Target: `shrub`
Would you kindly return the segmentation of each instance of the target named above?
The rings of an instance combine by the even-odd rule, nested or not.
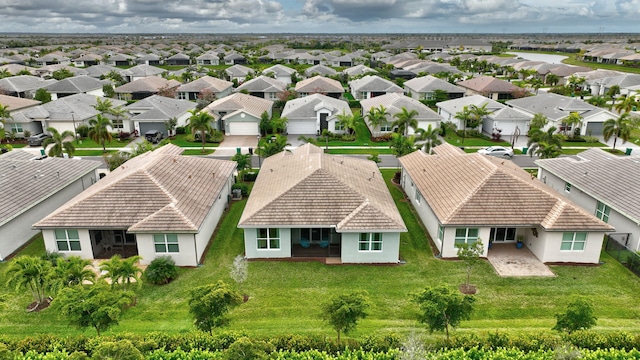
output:
[[[87,125],[78,125],[76,129],[77,135],[81,137],[81,138],[85,138],[88,136],[89,128]]]
[[[243,360],[266,359],[268,354],[274,351],[274,346],[263,341],[253,341],[246,337],[242,337],[234,342],[225,352],[225,358],[231,360]]]
[[[153,284],[160,285],[169,283],[176,278],[178,274],[177,269],[175,262],[171,257],[167,256],[162,256],[153,260],[145,270],[143,274],[145,280]]]
[[[232,185],[232,190],[235,189],[240,189],[243,197],[244,197],[248,196],[249,192],[249,188],[247,184],[241,183],[237,183]]]
[[[187,133],[186,128],[182,126],[175,128],[175,130],[177,135],[183,135]]]
[[[131,133],[122,131],[118,133],[118,139],[121,141],[125,141],[131,138]]]
[[[392,136],[393,133],[387,133],[376,137],[372,137],[371,141],[372,140],[374,142],[386,142],[391,140]]]
[[[245,172],[243,176],[243,180],[249,182],[251,182],[255,181],[258,175],[258,172]]]
[[[31,136],[31,131],[27,130],[24,130],[23,133],[24,137],[27,138]]]
[[[583,137],[585,141],[591,143],[595,143],[599,142],[599,138],[594,136],[585,136]]]
[[[578,136],[573,136],[575,137],[570,137],[565,140],[568,142],[586,142],[586,139],[582,137]]]
[[[95,350],[91,358],[92,359],[100,360],[104,359],[135,360],[142,360],[143,357],[140,351],[128,340],[122,340],[115,342],[105,342],[99,345]]]

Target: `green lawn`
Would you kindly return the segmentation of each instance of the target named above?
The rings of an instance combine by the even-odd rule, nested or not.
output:
[[[463,138],[459,136],[453,131],[448,131],[444,138],[446,142],[456,146],[477,146],[486,147],[496,145],[506,146],[510,146],[510,143],[503,141],[493,141],[489,139],[476,137],[469,137]]]
[[[104,150],[98,149],[94,150],[90,150],[80,149],[81,150],[77,150],[74,152],[74,156],[101,156],[105,154]],[[108,150],[106,153],[115,153],[118,151],[114,150]]]
[[[366,155],[376,154],[380,155],[381,154],[392,154],[392,150],[390,149],[371,149],[363,148],[361,149],[329,149],[327,153],[332,154],[368,154]]]
[[[74,142],[74,146],[77,148],[103,148],[102,144],[99,144],[88,138],[80,139]],[[120,148],[125,146],[131,142],[131,140],[121,141],[117,138],[113,138],[112,142],[106,142],[105,145],[106,148]]]
[[[561,145],[563,148],[568,147],[581,147],[585,148],[596,147],[607,147],[607,145],[600,142],[579,142],[563,141]]]
[[[464,281],[466,274],[461,262],[436,259],[432,254],[423,228],[399,187],[388,185],[409,230],[401,236],[401,257],[407,264],[392,266],[349,265],[329,266],[316,262],[250,261],[249,277],[243,287],[251,299],[232,312],[229,330],[245,331],[248,335],[309,334],[334,337],[335,333],[318,319],[320,304],[333,295],[353,290],[368,290],[372,304],[369,315],[350,336],[357,337],[370,334],[425,332],[424,328],[416,322],[416,308],[408,295],[429,286],[443,283],[455,288]],[[594,301],[598,322],[597,329],[602,331],[621,330],[639,334],[640,306],[636,296],[640,293],[640,280],[604,253],[601,266],[551,266],[557,277],[549,278],[500,278],[486,261],[480,264],[472,274],[472,283],[478,286],[475,310],[471,320],[463,322],[458,332],[485,332],[498,330],[519,333],[531,331],[549,331],[555,322],[554,314],[563,311],[572,294],[588,295]],[[243,233],[236,226],[246,200],[233,203],[226,213],[210,247],[203,265],[196,268],[180,269],[179,279],[163,287],[144,284],[139,292],[137,305],[128,310],[117,327],[107,333],[119,332],[142,333],[153,331],[176,333],[194,330],[186,302],[189,288],[221,280],[230,281],[229,272],[233,257],[243,252]],[[70,327],[51,310],[28,314],[24,310],[31,298],[25,291],[16,295],[5,287],[0,287],[0,297],[7,296],[0,314],[0,333],[10,336],[23,336],[41,333],[54,333],[61,336],[81,333],[77,329]],[[22,252],[37,255],[43,252],[42,240],[36,240]],[[4,262],[0,267],[0,283],[5,284],[3,269],[7,267]],[[388,182],[394,170],[382,170]]]
[[[170,139],[170,142],[175,145],[181,147],[196,147],[201,148],[203,144],[199,141],[196,142],[192,141],[187,141],[186,137],[189,136],[185,134],[181,134],[175,136]],[[204,147],[215,147],[219,146],[219,143],[215,143],[207,142]]]
[[[187,149],[183,151],[182,155],[208,155],[214,152],[216,150],[212,149],[205,148],[204,153],[201,148],[196,149],[194,148],[191,149]]]

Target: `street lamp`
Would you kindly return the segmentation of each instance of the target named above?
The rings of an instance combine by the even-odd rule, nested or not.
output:
[[[74,133],[74,139],[76,144],[78,143],[77,138],[77,132],[75,120],[74,115],[74,111],[71,111],[72,123],[73,123]]]
[[[260,144],[259,146],[259,144],[261,137],[258,133],[257,137],[258,143],[256,147],[256,154],[258,155],[259,163],[259,170],[261,167],[261,156],[258,152]]]

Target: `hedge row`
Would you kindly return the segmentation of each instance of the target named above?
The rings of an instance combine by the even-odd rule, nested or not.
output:
[[[395,334],[365,336],[360,339],[348,339],[337,345],[334,337],[299,335],[288,335],[265,338],[256,337],[248,338],[246,334],[235,332],[226,332],[211,336],[202,332],[179,334],[151,333],[145,335],[121,334],[97,337],[76,336],[70,337],[60,337],[52,335],[42,335],[16,339],[0,336],[0,360],[2,359],[1,350],[25,354],[29,352],[45,354],[58,350],[71,354],[77,352],[91,355],[106,343],[128,343],[143,354],[150,354],[155,351],[161,350],[171,353],[180,350],[186,352],[197,351],[222,352],[230,348],[245,348],[258,349],[264,353],[284,352],[301,353],[313,351],[334,355],[344,352],[348,349],[358,349],[368,353],[388,353],[401,348],[405,339]],[[565,345],[569,345],[583,350],[614,349],[625,350],[640,349],[640,336],[621,332],[605,334],[585,331],[562,335],[543,333],[512,334],[497,332],[480,335],[471,334],[454,336],[448,341],[443,338],[423,344],[425,348],[433,350],[452,349],[467,351],[478,349],[485,351],[492,351],[500,349],[518,349],[524,352],[551,351]]]

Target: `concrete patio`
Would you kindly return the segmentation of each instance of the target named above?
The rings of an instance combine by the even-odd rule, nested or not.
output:
[[[489,249],[487,258],[498,274],[504,277],[552,277],[556,275],[529,250],[525,247],[518,249],[514,243],[500,244],[493,243],[491,249]]]

